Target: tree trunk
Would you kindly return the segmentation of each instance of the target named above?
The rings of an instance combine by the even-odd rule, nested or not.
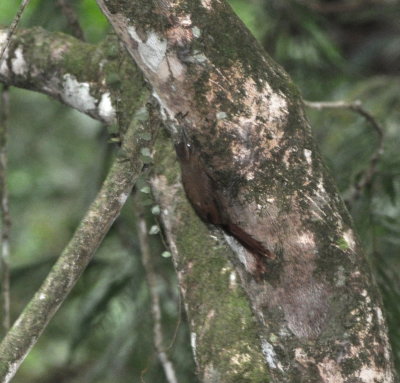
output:
[[[162,220],[175,263],[192,332],[191,338],[200,380],[204,382],[321,382],[391,382],[395,381],[380,299],[346,211],[314,145],[298,92],[281,69],[268,58],[225,3],[219,0],[180,1],[178,5],[170,1],[98,1],[151,84],[162,108],[165,120],[176,143],[185,140],[200,159],[200,170],[212,179],[216,197],[227,219],[260,243],[273,256],[261,259],[219,228],[203,224],[185,197],[170,139],[160,133],[154,157],[155,167],[151,180],[154,192],[162,208]],[[8,51],[8,56],[0,71],[0,81],[45,93],[100,120],[115,121],[115,114],[121,114],[123,125],[128,124],[130,116],[142,97],[144,84],[134,65],[125,64],[120,68],[116,63],[115,45],[106,43],[96,48],[60,34],[47,34],[39,29],[16,36]],[[115,78],[117,73],[123,88],[118,94],[120,111],[116,107]],[[265,268],[260,274],[255,267],[260,261]],[[112,108],[105,109],[102,100],[110,101]]]
[[[392,362],[379,296],[348,214],[314,144],[299,93],[283,70],[267,56],[224,1],[193,0],[189,1],[138,1],[98,0],[99,5],[152,86],[163,112],[164,118],[177,145],[186,145],[199,159],[198,178],[212,181],[213,202],[225,216],[220,220],[208,220],[226,229],[226,225],[233,225],[265,249],[263,257],[253,248],[242,245],[243,241],[231,229],[224,237],[234,251],[231,259],[259,324],[259,339],[273,382],[393,382]],[[164,218],[171,247],[175,253],[178,270],[183,274],[191,267],[190,263],[180,270],[180,253],[188,250],[179,246],[178,229],[181,225],[189,226],[185,216],[173,208]],[[204,381],[234,381],[225,378],[226,371],[215,369],[198,357],[197,361]],[[158,190],[173,187],[164,176],[153,181]],[[189,289],[205,276],[189,280],[187,275],[181,275],[183,286]],[[163,194],[166,207],[175,204],[170,191]],[[191,199],[197,212],[208,214],[198,201]],[[192,339],[201,340],[200,334],[194,331]],[[206,257],[199,248],[198,257]]]

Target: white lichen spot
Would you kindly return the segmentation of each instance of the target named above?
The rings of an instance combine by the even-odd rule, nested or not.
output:
[[[45,300],[46,299],[46,295],[43,293],[41,293],[39,297],[39,300]]]
[[[185,27],[190,27],[192,24],[191,16],[190,14],[186,14],[184,15],[179,17],[179,24]]]
[[[163,101],[156,91],[153,91],[152,96],[156,99],[160,106],[160,110],[162,119],[165,121],[169,119],[169,120],[173,121],[175,117],[175,113],[171,110],[168,107]],[[178,129],[176,126],[172,124],[168,124],[168,127],[172,134],[178,134]]]
[[[355,242],[353,233],[354,232],[350,229],[343,234],[343,237],[347,244],[350,250],[353,251],[355,250],[356,243]]]
[[[201,0],[201,2],[202,6],[208,10],[211,10],[212,8],[212,0]]]
[[[364,364],[363,368],[358,375],[358,378],[363,382],[368,383],[383,382],[382,378],[384,378],[384,376],[383,372],[375,368],[370,368],[369,366],[365,365]]]
[[[195,356],[196,354],[196,346],[197,334],[195,332],[191,332],[190,340],[192,349],[194,354]]]
[[[384,323],[384,319],[382,311],[380,307],[376,307],[375,310],[377,315],[377,319],[380,325],[383,325]]]
[[[127,193],[122,193],[118,198],[118,203],[119,201],[120,205],[124,205],[129,196],[129,194]]]
[[[28,69],[27,64],[25,60],[23,55],[23,51],[21,47],[19,47],[15,50],[14,54],[15,56],[11,61],[12,71],[17,75],[25,75]]]
[[[281,118],[288,114],[288,106],[285,98],[283,94],[271,93],[269,100],[268,99],[270,113],[276,118]]]
[[[323,177],[320,177],[319,181],[318,182],[317,189],[317,193],[316,193],[322,200],[326,200],[327,196],[327,194],[326,190],[324,186],[324,182]]]
[[[137,42],[138,46],[138,52],[143,62],[148,68],[154,72],[156,72],[164,59],[166,55],[167,47],[167,40],[164,39],[158,36],[156,32],[150,31],[145,41],[143,41],[131,25],[128,29],[129,35]]]
[[[246,180],[250,181],[254,179],[255,177],[255,176],[254,172],[250,171],[248,171],[245,176]]]
[[[228,244],[237,255],[240,262],[245,266],[246,270],[249,270],[250,266],[248,263],[248,260],[246,256],[246,251],[243,246],[242,246],[231,236],[224,233],[224,237],[226,241]]]
[[[306,160],[309,165],[313,164],[312,163],[312,151],[308,149],[304,149],[304,155]]]
[[[216,117],[218,120],[222,120],[227,118],[228,116],[226,112],[221,111],[216,113]]]
[[[237,277],[235,272],[233,271],[232,271],[229,276],[229,287],[232,289],[236,288],[237,284]]]
[[[277,356],[274,350],[272,345],[264,339],[261,340],[262,351],[267,363],[270,368],[275,369],[279,368],[278,369],[282,370],[282,369],[281,365],[277,359]]]
[[[9,72],[6,60],[7,60],[8,52],[8,48],[4,51],[3,60],[0,69],[0,74],[4,75],[8,75]],[[0,50],[1,52],[5,43],[6,45],[7,37],[7,32],[3,31],[0,31]]]
[[[64,81],[63,88],[64,88],[64,92],[61,96],[64,102],[78,110],[86,113],[87,112],[96,108],[96,99],[90,95],[90,85],[86,82],[78,82],[74,75],[66,74],[63,77]]]
[[[199,28],[196,26],[195,25],[192,29],[193,36],[196,38],[199,38],[201,36],[201,32],[200,28]]]
[[[110,124],[114,122],[116,116],[116,112],[112,104],[110,94],[111,93],[107,92],[102,95],[98,108],[100,117],[106,122]]]

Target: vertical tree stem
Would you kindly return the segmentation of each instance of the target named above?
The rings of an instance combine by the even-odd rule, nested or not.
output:
[[[5,334],[8,330],[10,325],[10,273],[9,269],[10,247],[11,218],[9,208],[9,203],[7,185],[7,142],[8,128],[9,106],[9,91],[7,86],[4,86],[1,93],[0,127],[0,182],[1,226],[1,232],[0,236],[1,244],[1,268],[1,301],[2,327]]]
[[[153,324],[154,344],[157,352],[158,358],[163,368],[168,383],[178,383],[174,367],[165,350],[164,345],[163,332],[161,322],[161,311],[159,295],[157,291],[157,277],[151,258],[151,252],[149,244],[148,231],[147,225],[140,204],[139,200],[137,204],[138,233],[143,265],[145,269],[148,286],[151,298],[151,308],[153,319]]]

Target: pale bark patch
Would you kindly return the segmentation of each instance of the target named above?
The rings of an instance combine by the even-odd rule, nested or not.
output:
[[[158,68],[165,57],[167,49],[167,40],[161,37],[154,31],[149,31],[146,39],[142,40],[138,34],[133,26],[128,26],[128,32],[131,37],[138,45],[138,52],[143,62],[148,68],[154,72],[157,72]]]
[[[344,378],[343,378],[340,366],[334,361],[328,358],[324,358],[322,362],[317,364],[317,366],[318,370],[323,382],[326,383],[344,383]]]
[[[208,10],[209,12],[212,8],[212,0],[201,0],[201,2],[202,6]]]
[[[249,274],[254,274],[257,270],[257,265],[256,260],[253,254],[252,254],[248,251],[233,237],[224,233],[224,237],[226,241],[231,248],[237,255],[239,260],[244,266],[247,272],[251,273]]]
[[[9,74],[9,71],[7,63],[7,59],[9,51],[9,48],[6,48],[4,52],[4,58],[0,68],[0,74],[6,76]],[[2,51],[4,43],[5,45],[7,41],[7,32],[5,31],[0,31],[0,51]]]
[[[199,27],[195,26],[192,29],[193,36],[196,38],[199,38],[201,35],[201,31]]]
[[[309,166],[310,165],[312,164],[312,151],[308,149],[304,149],[304,155],[306,160]]]
[[[112,104],[111,97],[109,92],[107,92],[102,95],[100,102],[98,106],[99,112],[99,114],[102,119],[109,124],[112,124],[115,120],[116,116],[116,112]]]
[[[16,75],[23,75],[27,73],[28,67],[23,54],[23,49],[19,46],[15,51],[14,53],[15,57],[11,60],[12,70]]]
[[[261,343],[262,351],[266,361],[268,365],[271,369],[277,369],[282,370],[282,367],[272,346],[269,342],[262,338]]]
[[[235,271],[232,271],[229,276],[229,285],[230,289],[234,289],[237,288],[237,276]]]
[[[64,92],[61,96],[64,101],[78,110],[85,113],[96,108],[96,100],[90,93],[90,87],[89,83],[85,82],[79,82],[74,76],[66,73],[63,77],[64,83]]]
[[[127,193],[123,193],[119,196],[118,201],[121,205],[124,205],[129,196],[129,194]]]
[[[160,106],[161,117],[162,117],[164,121],[170,120],[173,121],[174,119],[174,114],[173,110],[170,109],[167,104],[163,102],[163,100],[154,89],[152,94],[156,99]],[[173,135],[178,133],[177,127],[171,124],[169,126],[168,124],[168,129],[172,131]]]
[[[348,246],[351,251],[355,251],[356,243],[354,239],[354,235],[352,230],[350,229],[343,234],[344,239],[346,242]]]

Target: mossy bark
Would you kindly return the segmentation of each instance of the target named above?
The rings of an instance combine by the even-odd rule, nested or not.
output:
[[[259,383],[268,381],[268,374],[258,338],[256,323],[236,272],[226,256],[232,252],[218,231],[208,227],[198,218],[186,198],[180,180],[180,172],[170,140],[164,135],[160,136],[156,145],[155,168],[151,178],[152,187],[157,201],[160,205],[162,220],[172,254],[190,325],[192,346],[200,380],[206,383],[216,382],[221,383]]]
[[[164,113],[164,119],[176,141],[183,140],[200,156],[204,173],[213,180],[215,197],[228,220],[250,235],[274,256],[264,259],[268,271],[260,275],[254,253],[244,248],[233,237],[225,236],[235,253],[231,258],[259,324],[259,339],[272,380],[278,382],[394,382],[392,361],[379,296],[348,214],[314,144],[300,95],[283,70],[269,58],[223,0],[164,0],[148,1],[98,0],[100,6],[131,55],[150,83]],[[174,214],[188,227],[187,218],[174,209]],[[174,245],[178,246],[179,236],[171,230]],[[201,277],[197,273],[195,278],[189,280],[193,287]],[[216,375],[208,381],[225,381],[222,376]],[[192,254],[194,244],[182,250]]]
[[[205,382],[265,382],[269,379],[278,382],[394,382],[390,351],[379,296],[352,228],[352,223],[315,148],[298,93],[285,74],[261,50],[227,6],[220,0],[182,2],[160,1],[124,1],[109,0],[109,18],[118,17],[118,30],[131,50],[151,70],[162,64],[167,52],[169,64],[164,79],[153,73],[149,77],[171,132],[179,140],[182,130],[200,153],[229,203],[231,215],[242,222],[246,228],[276,254],[276,260],[268,261],[269,273],[261,279],[255,278],[248,266],[252,256],[230,237],[223,238],[218,230],[204,225],[194,213],[184,196],[174,154],[162,137],[157,145],[156,170],[152,178],[153,190],[162,207],[162,217],[178,273],[192,330],[192,338],[200,379]],[[48,56],[46,63],[23,46],[25,60],[38,78],[32,83],[23,66],[13,65],[18,45],[10,47],[5,69],[0,67],[0,79],[7,83],[44,92],[104,122],[98,108],[104,94],[110,93],[113,108],[120,85],[132,89],[123,93],[121,111],[126,126],[133,109],[139,102],[143,81],[135,66],[102,73],[102,60],[114,60],[120,54],[112,44],[107,48],[89,46],[58,34],[47,34],[45,40],[56,40],[54,45],[38,44]],[[65,91],[65,74],[76,77],[77,81],[102,90],[94,103],[95,109],[80,107],[57,95]],[[57,66],[52,84],[57,84],[60,90],[48,92],[46,73]],[[68,64],[61,60],[76,48],[81,50],[66,73],[63,69]],[[93,61],[89,74],[84,71],[87,55],[95,51],[99,61]],[[131,36],[127,31],[129,12],[136,12]],[[58,43],[63,55],[54,57],[50,53]],[[42,39],[45,33],[38,30],[31,35]],[[176,38],[182,38],[185,44],[178,44]],[[175,18],[169,18],[167,13],[173,11]],[[253,321],[250,306],[258,321]],[[228,240],[234,251],[225,245]],[[135,76],[125,76],[130,70]]]
[[[179,167],[169,138],[161,131],[155,150],[155,170],[152,178],[153,190],[162,207],[162,217],[171,246],[177,270],[184,297],[185,308],[190,319],[192,342],[194,347],[200,380],[206,382],[235,382],[256,383],[268,381],[266,367],[258,340],[257,327],[248,302],[227,256],[232,251],[226,245],[218,232],[211,232],[196,216],[186,199],[180,182]],[[125,125],[147,90],[137,68],[125,54],[119,50],[112,37],[97,47],[82,42],[60,33],[53,34],[40,29],[22,31],[16,35],[8,53],[7,65],[10,66],[16,48],[22,47],[27,65],[31,68],[35,68],[34,77],[22,74],[17,77],[10,72],[0,74],[0,79],[8,84],[47,94],[56,99],[64,92],[62,80],[65,74],[78,78],[80,82],[90,84],[90,94],[111,92],[112,105],[119,105],[118,116],[122,116]],[[41,51],[41,56],[50,57],[53,46],[63,46],[63,58],[70,63],[69,55],[79,50],[82,61],[77,60],[77,65],[67,66],[59,59],[56,66],[52,60],[36,60],[37,54],[31,53]],[[86,65],[81,65],[94,51],[98,60],[93,60],[90,68]],[[88,111],[82,111],[102,122],[101,114]],[[171,215],[176,210],[178,220],[165,212],[170,211]],[[30,44],[26,45],[27,41],[23,36],[30,36]],[[177,247],[173,247],[174,238],[178,238]],[[109,79],[105,88],[104,79]],[[71,107],[75,106],[60,99]],[[171,197],[165,202],[166,195]],[[119,96],[119,104],[115,101]],[[48,41],[44,46],[43,40]]]

